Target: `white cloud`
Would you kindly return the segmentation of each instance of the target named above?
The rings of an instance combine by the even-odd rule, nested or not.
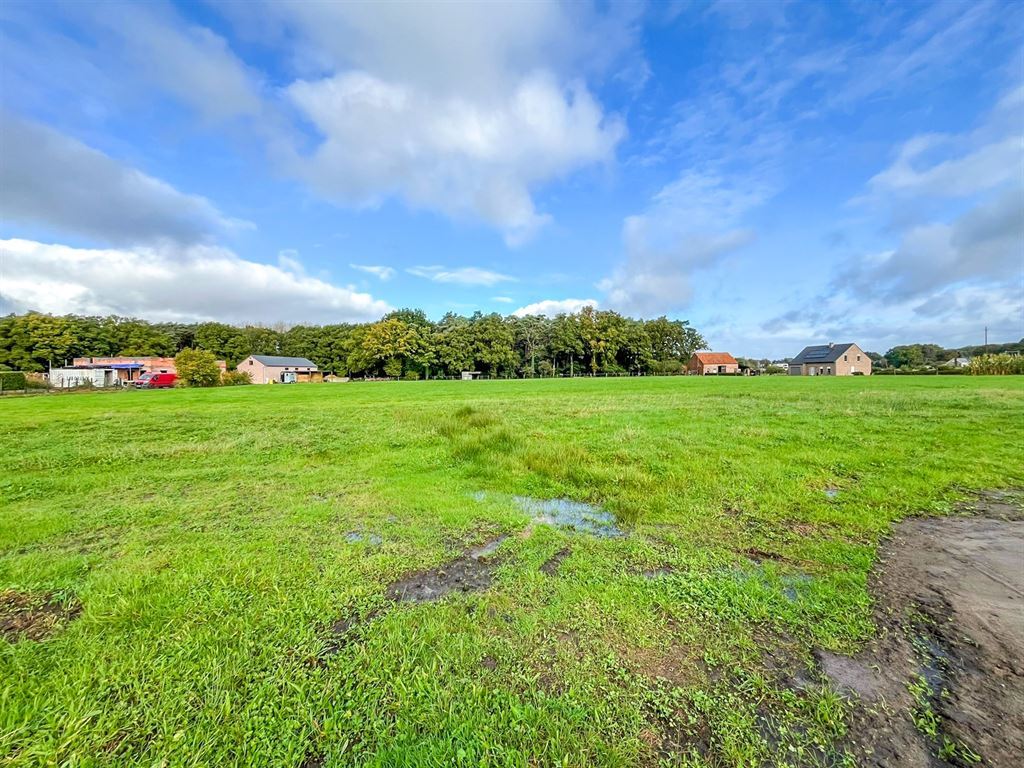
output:
[[[691,300],[693,273],[710,266],[726,255],[752,241],[753,234],[739,225],[744,214],[761,203],[767,194],[751,182],[741,179],[729,185],[716,175],[689,172],[657,192],[645,213],[625,218],[623,226],[624,259],[610,276],[599,282],[598,287],[606,293],[606,305],[628,314],[649,317],[680,309]]]
[[[40,125],[0,114],[0,213],[6,220],[21,224],[39,224],[59,230],[95,238],[107,243],[128,244],[166,240],[189,243],[207,240],[213,235],[253,225],[226,217],[206,198],[181,192],[161,180],[151,177],[75,140]]]
[[[491,300],[498,303],[513,303],[514,301],[513,297],[503,296],[494,296]]]
[[[1019,171],[1024,162],[1018,120],[1008,119],[1007,110],[1020,101],[1022,91],[1018,87],[1002,99],[976,130],[960,135],[922,134],[903,143],[893,164],[870,180],[866,194],[855,201],[870,204],[886,218],[895,243],[888,249],[852,257],[838,270],[828,289],[804,305],[793,308],[764,323],[761,330],[773,334],[806,338],[856,338],[881,351],[896,344],[925,341],[952,346],[980,343],[980,330],[988,325],[999,339],[1017,339],[1024,333],[1024,293],[1021,289],[1024,246],[1024,188]]]
[[[448,268],[435,265],[414,267],[405,270],[410,274],[437,282],[471,286],[485,286],[489,287],[501,282],[517,281],[514,277],[500,273],[476,267]]]
[[[350,268],[358,270],[375,276],[382,281],[388,281],[395,275],[396,271],[393,267],[378,265],[369,265],[349,264]]]
[[[952,137],[933,134],[927,134],[913,138],[903,145],[894,164],[872,178],[870,184],[876,195],[895,193],[915,195],[922,194],[938,197],[963,197],[993,188],[1012,180],[1021,178],[1021,168],[1024,163],[1024,150],[1020,136],[1009,136],[973,149],[962,156],[942,159],[929,166],[922,162],[922,156],[942,150],[958,143]]]
[[[562,314],[568,314],[578,312],[586,306],[598,307],[598,301],[594,299],[576,299],[570,298],[559,300],[544,300],[529,304],[516,310],[512,314],[517,317],[532,315],[544,315],[552,317]]]
[[[50,313],[113,314],[144,317],[151,320],[219,320],[235,323],[258,322],[351,322],[376,320],[392,308],[387,303],[348,287],[337,286],[290,269],[243,260],[227,249],[203,245],[180,248],[87,249],[15,239],[0,241],[1,304],[17,312],[29,309]]]
[[[290,159],[290,169],[322,195],[342,205],[372,206],[394,196],[412,207],[433,210],[455,218],[477,217],[501,230],[510,246],[525,242],[550,219],[535,207],[533,189],[589,165],[610,161],[625,131],[622,119],[605,113],[582,80],[594,60],[604,66],[633,45],[635,11],[612,10],[603,16],[584,4],[542,3],[463,3],[371,4],[303,2],[273,6],[273,10],[304,45],[303,65],[311,72],[284,90],[292,105],[318,132],[322,141],[310,152],[297,150]]]
[[[257,116],[263,111],[261,84],[255,74],[233,53],[225,40],[207,28],[183,22],[175,12],[155,4],[125,4],[114,7],[107,4],[97,7],[86,6],[80,10],[88,15],[88,21],[103,37],[102,51],[117,54],[110,66],[117,68],[119,76],[143,79],[159,87],[209,120],[224,120],[239,116]]]
[[[323,136],[323,141],[311,155],[295,159],[295,170],[323,195],[340,203],[359,206],[374,205],[393,193],[411,206],[431,209],[456,217],[475,215],[501,229],[512,246],[530,238],[549,218],[535,209],[530,187],[592,163],[607,160],[625,130],[617,119],[608,120],[582,83],[563,87],[548,74],[536,73],[522,79],[509,91],[476,101],[461,94],[431,94],[397,81],[386,81],[366,72],[348,72],[317,81],[299,81],[288,88],[288,96]]]

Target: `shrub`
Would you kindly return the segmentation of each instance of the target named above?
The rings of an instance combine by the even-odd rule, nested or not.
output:
[[[177,354],[175,361],[179,386],[192,387],[206,387],[217,386],[221,379],[221,371],[212,352],[187,348]]]
[[[17,390],[22,390],[26,389],[26,377],[24,373],[20,371],[0,371],[0,391]]]
[[[252,377],[248,372],[236,370],[234,371],[226,371],[221,376],[221,385],[226,386],[235,386],[252,384]]]
[[[420,379],[420,372],[413,370],[409,370],[404,374],[403,379],[410,381],[415,381]]]
[[[684,373],[684,366],[682,362],[678,360],[667,360],[663,361],[656,361],[651,364],[651,372],[657,375],[676,375]]]

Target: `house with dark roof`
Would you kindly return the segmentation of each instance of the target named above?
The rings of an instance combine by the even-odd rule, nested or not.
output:
[[[739,372],[739,363],[730,353],[712,352],[694,352],[687,364],[687,373],[691,375],[702,375],[735,374]]]
[[[306,381],[322,380],[322,375],[318,371],[316,364],[306,358],[298,357],[251,355],[237,365],[237,371],[248,373],[253,383],[257,384],[280,383],[292,383]]]
[[[805,375],[809,376],[822,375],[870,375],[872,371],[872,361],[856,343],[846,343],[842,344],[828,343],[830,344],[805,347],[789,364],[789,375]]]

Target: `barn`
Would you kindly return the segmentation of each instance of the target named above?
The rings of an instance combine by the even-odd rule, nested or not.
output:
[[[695,352],[687,363],[687,373],[691,375],[716,375],[735,374],[739,372],[739,363],[730,353],[714,352]]]

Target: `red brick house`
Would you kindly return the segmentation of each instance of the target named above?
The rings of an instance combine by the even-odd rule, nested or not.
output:
[[[711,352],[695,352],[687,363],[687,373],[691,375],[704,375],[735,374],[739,372],[739,365],[736,359],[729,353]]]

